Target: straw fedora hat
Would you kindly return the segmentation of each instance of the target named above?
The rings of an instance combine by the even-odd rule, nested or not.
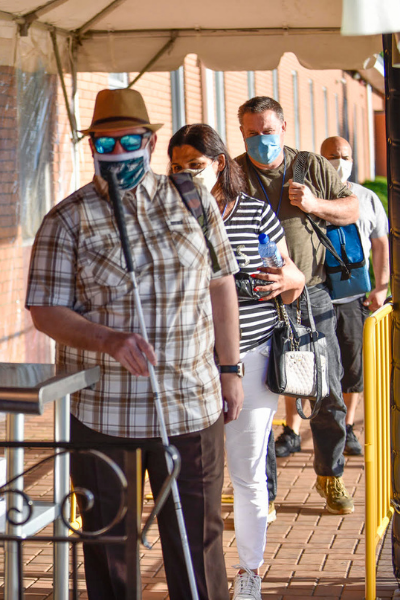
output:
[[[113,130],[117,131],[132,127],[144,127],[154,132],[161,128],[164,124],[151,124],[149,121],[149,116],[142,96],[138,91],[127,88],[111,90],[107,89],[102,90],[97,94],[92,121],[90,127],[80,132],[86,135],[98,131]]]

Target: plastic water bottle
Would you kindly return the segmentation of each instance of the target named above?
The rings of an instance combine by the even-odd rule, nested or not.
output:
[[[283,260],[275,242],[270,240],[268,235],[264,233],[260,233],[258,240],[259,239],[258,251],[263,263],[264,267],[281,268],[284,264]]]

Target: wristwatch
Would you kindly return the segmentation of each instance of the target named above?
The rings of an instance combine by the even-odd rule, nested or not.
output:
[[[242,378],[244,376],[245,372],[244,364],[243,362],[239,362],[235,365],[220,365],[219,368],[221,374],[224,373],[234,373],[238,375],[238,377]]]

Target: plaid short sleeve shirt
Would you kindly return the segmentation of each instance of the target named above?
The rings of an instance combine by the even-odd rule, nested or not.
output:
[[[213,357],[214,335],[209,287],[211,279],[235,273],[238,268],[214,199],[202,187],[200,191],[209,222],[209,238],[217,254],[220,270],[213,274],[209,254],[201,228],[183,203],[178,192],[168,177],[156,175],[150,171],[134,193],[125,192],[123,202],[138,288],[150,343],[155,349],[158,361],[156,372],[168,435],[179,435],[203,429],[214,423],[220,414],[222,406],[219,376]],[[45,218],[36,238],[32,253],[26,306],[62,306],[70,308],[91,321],[122,331],[140,333],[138,317],[134,304],[131,281],[126,269],[118,232],[109,200],[100,190],[99,182],[94,181],[76,192],[52,209]],[[102,376],[95,388],[82,390],[72,396],[72,413],[88,427],[109,435],[140,438],[160,436],[149,378],[133,376],[109,355],[67,347],[59,344],[57,348],[57,364],[81,369],[100,364]]]

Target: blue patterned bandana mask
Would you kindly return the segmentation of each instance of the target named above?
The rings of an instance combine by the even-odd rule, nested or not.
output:
[[[253,136],[246,138],[247,151],[250,157],[258,163],[265,165],[271,164],[279,155],[282,149],[280,145],[280,135],[276,134],[260,134],[262,135]]]
[[[118,154],[102,154],[94,153],[94,159],[95,173],[108,181],[108,172],[114,171],[116,175],[119,189],[125,191],[135,188],[142,180],[150,168],[150,156],[148,147],[140,150]]]

